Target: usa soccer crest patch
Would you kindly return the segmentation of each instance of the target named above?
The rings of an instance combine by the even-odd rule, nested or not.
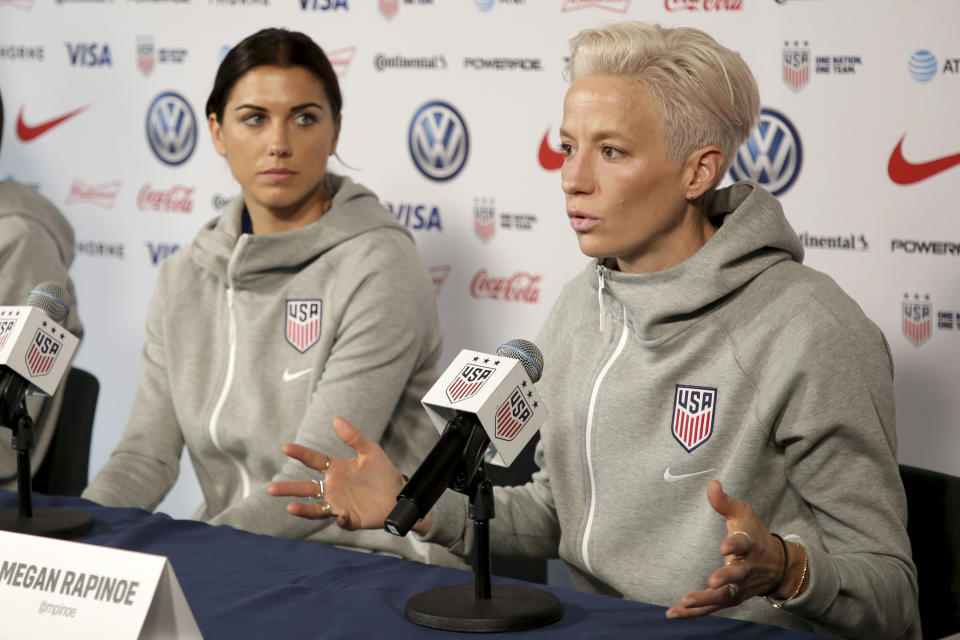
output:
[[[52,368],[63,345],[56,337],[50,334],[39,328],[25,355],[25,359],[29,373],[34,378],[48,374]]]
[[[474,396],[488,379],[495,370],[494,368],[475,364],[468,364],[461,371],[455,379],[447,386],[446,394],[451,403],[465,400]]]
[[[495,437],[502,440],[509,441],[516,437],[532,416],[533,412],[520,387],[516,387],[509,397],[498,409],[496,413]]]
[[[691,452],[709,439],[713,433],[717,396],[717,388],[712,388],[678,384],[676,388],[674,405],[673,405],[671,430],[674,437],[684,448],[687,452]]]
[[[321,333],[322,309],[322,299],[317,299],[286,300],[286,308],[284,329],[286,341],[303,354],[318,341]]]

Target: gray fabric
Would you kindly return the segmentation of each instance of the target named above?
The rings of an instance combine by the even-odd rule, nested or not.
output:
[[[345,178],[327,175],[326,188],[335,195],[331,208],[316,222],[299,230],[265,235],[241,235],[242,199],[238,199],[200,232],[191,246],[163,262],[148,315],[142,377],[128,426],[111,457],[83,495],[102,504],[155,508],[176,480],[182,446],[186,443],[206,501],[197,518],[263,534],[336,543],[426,559],[415,543],[380,531],[344,532],[330,519],[315,521],[293,517],[284,510],[288,499],[267,496],[268,482],[311,477],[302,465],[283,456],[280,445],[294,441],[332,455],[352,457],[353,452],[339,441],[330,425],[334,416],[345,416],[381,445],[407,474],[436,441],[436,432],[423,415],[419,400],[434,380],[442,340],[433,286],[409,233],[378,203],[373,193]],[[301,354],[285,338],[286,300],[322,300],[322,322],[318,342]],[[230,360],[231,331],[236,339],[235,361]],[[308,373],[287,382],[282,377],[309,369]],[[231,303],[236,324],[231,329]]]
[[[685,593],[705,588],[707,576],[721,564],[717,546],[727,533],[724,520],[710,508],[704,487],[718,478],[727,493],[750,503],[771,531],[800,538],[808,551],[812,579],[805,594],[777,611],[757,597],[720,615],[852,637],[871,638],[919,637],[916,576],[905,527],[906,504],[897,466],[891,359],[882,333],[829,277],[801,265],[802,248],[775,199],[754,183],[741,183],[716,193],[710,216],[726,216],[716,233],[699,252],[677,267],[651,274],[626,274],[593,264],[566,286],[538,338],[546,363],[539,389],[550,412],[536,456],[541,469],[527,486],[500,490],[490,534],[496,551],[562,557],[577,587],[667,606],[678,604]],[[689,453],[672,433],[676,384],[717,389],[712,436]],[[461,500],[446,495],[435,511],[430,537],[462,553],[471,543]],[[586,442],[592,392],[611,358],[596,395],[592,431]],[[671,483],[664,481],[667,468],[672,476],[712,471]],[[602,310],[597,298],[600,279],[604,281]]]
[[[0,182],[0,305],[26,305],[28,293],[34,286],[46,281],[56,282],[66,289],[70,312],[63,325],[80,339],[83,332],[77,309],[75,288],[67,272],[74,258],[74,233],[68,221],[52,203],[28,186],[11,181]],[[62,398],[62,391],[50,399],[39,397],[27,397],[28,410],[35,423],[36,444],[30,455],[32,473],[36,472],[47,452],[54,432]],[[11,446],[12,431],[0,428],[0,488],[14,490],[17,486],[16,455]]]

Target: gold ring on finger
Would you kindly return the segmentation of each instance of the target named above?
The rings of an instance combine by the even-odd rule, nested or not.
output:
[[[333,510],[332,505],[326,501],[319,503],[321,515],[326,517],[331,515]]]

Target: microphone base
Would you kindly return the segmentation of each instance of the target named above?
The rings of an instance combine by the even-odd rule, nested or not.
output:
[[[0,530],[18,533],[65,539],[69,539],[80,536],[90,531],[93,526],[92,519],[88,514],[72,509],[56,507],[47,507],[43,508],[34,508],[32,517],[22,516],[17,508],[11,508],[0,510]]]
[[[550,624],[560,619],[564,612],[560,602],[553,594],[536,588],[518,585],[493,585],[491,599],[477,599],[474,585],[458,585],[429,590],[411,597],[407,602],[404,615],[407,620],[422,626],[445,630],[467,632],[507,632],[536,628]]]

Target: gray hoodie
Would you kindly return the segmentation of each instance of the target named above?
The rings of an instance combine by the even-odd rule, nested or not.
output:
[[[523,487],[500,490],[490,536],[497,552],[561,557],[581,589],[668,606],[678,604],[684,594],[705,588],[708,575],[723,563],[717,547],[727,534],[724,519],[710,508],[704,488],[715,478],[729,495],[749,502],[770,531],[798,537],[808,552],[811,582],[804,594],[778,610],[756,597],[720,614],[788,627],[862,638],[919,637],[916,577],[905,526],[907,507],[897,468],[891,361],[882,333],[829,277],[801,265],[802,247],[774,198],[754,183],[742,182],[716,193],[710,211],[720,228],[699,252],[676,267],[650,274],[625,274],[597,263],[567,285],[538,337],[546,361],[540,390],[551,416],[542,429],[534,481]],[[434,512],[434,527],[428,539],[444,542],[457,552],[472,543],[459,500],[446,496]]]
[[[102,504],[153,509],[176,481],[182,445],[187,445],[205,500],[197,519],[270,535],[335,543],[426,559],[416,544],[381,531],[343,532],[329,519],[313,521],[286,514],[287,499],[267,496],[269,481],[311,478],[309,470],[281,453],[282,443],[296,442],[332,455],[353,457],[330,427],[334,416],[345,416],[381,445],[407,474],[437,439],[418,402],[435,378],[434,366],[442,347],[433,286],[409,233],[382,207],[371,192],[347,178],[326,175],[327,191],[335,194],[331,208],[315,223],[294,231],[263,235],[241,234],[242,199],[238,199],[200,231],[192,245],[163,262],[148,314],[142,376],[129,423],[113,454],[83,495]]]
[[[74,233],[68,221],[51,202],[26,185],[11,181],[0,182],[0,305],[25,305],[29,291],[36,285],[46,281],[56,282],[67,290],[67,302],[71,309],[63,325],[79,338],[83,335],[82,327],[76,308],[76,295],[68,270],[74,258]],[[33,396],[27,399],[28,412],[34,420],[36,442],[30,456],[32,473],[37,472],[48,449],[54,432],[63,394],[58,392],[51,400]],[[0,488],[15,490],[17,486],[16,455],[11,446],[11,430],[0,428]]]

